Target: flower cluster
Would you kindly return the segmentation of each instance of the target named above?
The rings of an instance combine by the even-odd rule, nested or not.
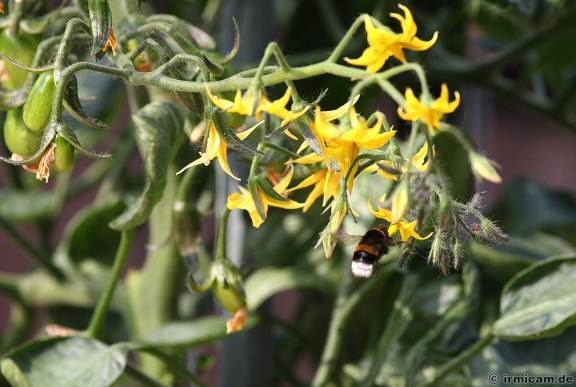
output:
[[[396,131],[390,127],[384,114],[376,112],[367,117],[358,113],[355,108],[360,92],[354,92],[348,101],[335,110],[327,110],[320,107],[321,99],[311,103],[303,103],[290,81],[283,96],[277,100],[269,100],[258,76],[252,85],[243,92],[238,89],[232,101],[214,94],[207,84],[206,89],[209,103],[224,112],[254,117],[259,122],[266,113],[283,121],[273,135],[284,131],[288,137],[298,141],[287,148],[261,141],[253,156],[250,175],[246,184],[228,198],[227,209],[245,209],[250,216],[254,227],[259,227],[265,222],[270,206],[291,210],[300,208],[305,212],[322,196],[322,206],[332,213],[317,245],[323,244],[326,256],[330,258],[337,241],[336,235],[346,214],[357,216],[348,201],[358,174],[375,174],[374,178],[389,181],[388,185],[375,182],[374,187],[390,186],[389,192],[379,192],[380,198],[375,211],[369,198],[367,207],[374,216],[389,223],[387,231],[390,237],[398,233],[402,242],[428,239],[433,233],[421,234],[426,222],[433,217],[432,195],[443,196],[444,187],[435,181],[435,151],[430,139],[438,131],[455,129],[443,122],[444,115],[456,111],[460,101],[459,92],[454,93],[455,98],[451,102],[447,85],[442,84],[439,98],[434,99],[430,93],[425,79],[420,78],[422,89],[421,96],[417,97],[411,88],[391,94],[398,104],[397,113],[399,118],[412,123],[412,132],[409,143],[400,148],[395,137]],[[416,37],[417,28],[409,8],[399,5],[405,15],[393,14],[389,15],[400,22],[402,32],[395,33],[383,26],[376,26],[372,18],[366,15],[363,19],[367,34],[368,47],[358,59],[343,59],[351,65],[366,67],[366,72],[375,74],[375,83],[388,82],[389,74],[378,72],[390,57],[398,59],[401,66],[409,66],[404,50],[423,51],[433,46],[439,36],[436,32],[428,42]],[[201,157],[183,169],[200,164],[209,164],[215,157],[227,174],[237,179],[230,170],[227,159],[228,138],[243,140],[259,126],[239,132],[234,131],[227,125],[211,119],[204,124],[207,128]],[[495,182],[500,180],[493,163],[479,155],[467,142],[463,146],[469,151],[473,171],[483,178]],[[261,160],[268,148],[283,152],[287,159],[284,170],[265,169]],[[300,203],[289,198],[290,193],[312,187],[304,202]],[[296,168],[303,177],[295,186],[290,186]]]

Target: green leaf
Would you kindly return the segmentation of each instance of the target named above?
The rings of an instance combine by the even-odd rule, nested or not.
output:
[[[463,201],[471,197],[473,190],[474,180],[468,159],[468,154],[456,139],[447,132],[441,132],[433,137],[433,141],[436,153],[436,158],[438,165],[440,165],[450,180],[449,193],[453,197]]]
[[[68,125],[62,122],[56,124],[56,129],[57,133],[65,139],[78,151],[86,156],[97,159],[104,159],[111,158],[111,155],[103,153],[103,154],[91,151],[84,148],[78,139],[75,133]]]
[[[23,87],[16,89],[11,90],[0,87],[0,109],[5,110],[13,109],[22,106],[26,103],[28,95],[30,91],[30,87],[23,86]]]
[[[558,378],[564,375],[576,377],[576,348],[574,344],[576,340],[576,327],[570,327],[558,336],[551,338],[544,338],[536,341],[514,342],[499,340],[494,344],[484,349],[481,354],[468,363],[469,376],[474,386],[488,386],[488,375],[493,374],[500,375],[500,381],[491,385],[504,387],[512,385],[511,383],[505,384],[502,380],[503,375],[553,376]],[[441,385],[450,385],[443,381]],[[532,385],[545,385],[535,383]]]
[[[509,340],[529,340],[555,336],[561,333],[568,327],[576,324],[576,304],[573,299],[576,292],[576,254],[566,256],[556,256],[537,263],[519,273],[508,282],[504,288],[501,303],[501,317],[493,324],[493,332],[496,336]]]
[[[528,177],[521,177],[509,183],[503,196],[492,212],[495,218],[502,220],[501,227],[511,234],[516,233],[528,234],[541,229],[552,230],[558,233],[576,228],[576,199],[573,194],[551,189]],[[573,238],[573,232],[570,232],[568,236]]]
[[[54,387],[66,387],[89,386],[94,387],[111,385],[123,372],[126,362],[126,354],[127,348],[123,345],[108,346],[96,340],[86,337],[58,337],[30,342],[6,355],[2,359],[0,367],[3,374],[10,383],[15,386]]]
[[[168,167],[177,149],[183,132],[184,118],[180,108],[175,104],[169,101],[153,102],[140,109],[133,117],[136,127],[142,155],[144,160],[147,180],[145,188],[138,199],[133,203],[117,218],[109,224],[113,229],[120,230],[128,229],[139,225],[147,220],[155,206],[162,198],[167,179]]]
[[[576,253],[575,247],[564,240],[555,236],[542,233],[538,233],[533,235],[525,236],[511,235],[509,241],[495,248],[489,248],[476,243],[470,244],[470,248],[473,258],[484,271],[504,283],[521,270],[542,259],[555,255],[559,255],[572,253]]]
[[[58,281],[45,271],[37,270],[24,274],[0,274],[0,282],[16,289],[20,298],[29,304],[40,305],[44,307],[62,306],[63,305],[86,308],[93,308],[103,290],[105,282],[109,276],[109,268],[94,261],[86,261],[75,271],[67,271],[69,279],[65,281]],[[120,283],[113,299],[111,308],[115,310],[125,310],[125,296],[124,287]]]
[[[244,287],[247,297],[247,305],[250,310],[254,310],[259,306],[267,299],[273,295],[280,292],[293,289],[313,289],[328,293],[334,293],[334,284],[325,278],[310,270],[306,270],[288,267],[284,268],[276,268],[271,267],[258,270],[247,279]]]
[[[92,259],[111,266],[120,240],[120,233],[110,228],[108,224],[111,220],[117,217],[121,212],[122,206],[119,200],[113,201],[112,200],[106,203],[101,203],[86,207],[77,213],[69,222],[66,227],[64,234],[58,247],[56,255],[60,264],[71,262],[78,264],[88,259]]]
[[[227,337],[226,330],[226,322],[228,318],[224,316],[210,316],[196,319],[192,321],[184,321],[168,323],[157,330],[149,333],[144,336],[141,341],[144,345],[163,346],[173,346],[196,347],[211,343]],[[249,316],[243,329],[253,326],[257,323],[257,318]]]
[[[52,194],[44,191],[28,191],[16,190],[8,188],[0,189],[0,196],[3,200],[0,200],[0,217],[7,221],[14,222],[25,222],[48,217],[56,211],[57,207]]]

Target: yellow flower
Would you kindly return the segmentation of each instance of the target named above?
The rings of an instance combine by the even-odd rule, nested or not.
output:
[[[237,113],[243,115],[250,116],[255,115],[259,122],[263,111],[274,115],[286,121],[294,119],[304,114],[308,110],[306,108],[296,113],[293,113],[285,108],[291,96],[291,89],[289,86],[284,95],[280,99],[273,101],[268,100],[262,90],[258,90],[257,94],[250,88],[244,97],[239,89],[237,91],[233,102],[213,95],[206,84],[206,89],[209,97],[214,104],[221,109],[231,113]]]
[[[276,199],[265,193],[256,182],[252,190],[247,190],[243,187],[239,187],[241,193],[233,193],[228,197],[227,206],[230,210],[237,208],[243,209],[248,211],[253,223],[254,227],[258,228],[265,220],[269,206],[287,209],[293,209],[302,208],[303,204],[291,200],[282,196],[285,200]],[[293,168],[291,167],[285,178],[279,183],[272,188],[279,197],[286,189],[290,183],[293,173]],[[261,216],[258,206],[260,206],[264,216]],[[257,197],[254,198],[251,191],[256,193]],[[249,185],[252,183],[249,181]]]
[[[419,240],[423,240],[429,238],[432,234],[431,232],[427,237],[422,237],[417,233],[414,230],[417,224],[417,221],[407,222],[403,220],[396,223],[392,223],[392,215],[391,211],[378,205],[378,212],[374,211],[371,205],[371,199],[370,197],[368,203],[369,209],[375,217],[387,220],[391,224],[388,229],[388,234],[391,236],[399,231],[401,236],[401,241],[407,241],[411,237]],[[384,202],[386,198],[386,195],[383,195],[380,200],[380,204]]]
[[[287,190],[290,192],[314,185],[314,187],[304,203],[303,212],[306,212],[310,207],[319,197],[323,195],[323,201],[322,206],[325,206],[330,197],[335,197],[340,189],[340,179],[342,178],[342,174],[337,171],[325,169],[320,169],[309,176],[296,186]],[[291,163],[308,164],[322,162],[325,158],[315,153],[311,153],[307,155],[291,161]]]
[[[390,222],[394,224],[401,221],[407,209],[409,200],[409,188],[407,179],[403,179],[400,183],[398,187],[393,194],[391,200],[392,201],[391,208],[391,217]]]
[[[407,88],[405,94],[406,102],[404,107],[398,107],[398,113],[401,118],[408,121],[415,121],[421,119],[424,121],[429,131],[433,134],[435,129],[442,129],[441,126],[440,121],[446,113],[451,113],[458,107],[460,100],[460,96],[458,92],[455,92],[455,100],[451,102],[449,100],[448,89],[445,83],[441,88],[441,93],[439,98],[434,101],[429,105],[421,102],[414,94],[411,88]]]
[[[349,64],[360,66],[366,66],[366,71],[373,73],[379,71],[390,56],[394,56],[403,63],[407,63],[403,49],[407,49],[415,51],[424,51],[431,47],[437,39],[438,33],[436,32],[430,41],[423,41],[416,37],[417,28],[410,11],[407,7],[399,4],[399,7],[405,12],[405,17],[395,13],[391,13],[390,16],[400,21],[402,29],[402,33],[397,34],[387,30],[380,29],[374,26],[369,16],[365,15],[364,21],[367,34],[367,39],[369,47],[365,49],[361,57],[354,59],[344,58]]]
[[[227,159],[227,145],[218,134],[213,122],[210,121],[204,152],[200,152],[201,157],[195,161],[189,164],[176,173],[179,174],[191,167],[200,164],[209,165],[211,160],[217,158],[222,168],[225,172],[236,180],[240,180],[238,177],[234,176],[229,167]],[[263,120],[249,129],[241,133],[237,133],[237,135],[240,140],[244,140],[247,136],[263,122]]]
[[[368,172],[376,172],[383,177],[391,181],[393,180],[397,181],[399,177],[405,173],[407,169],[404,165],[399,165],[391,161],[383,160],[365,169]],[[421,172],[427,171],[430,163],[430,158],[426,159],[428,155],[428,143],[425,142],[418,152],[411,159],[413,166]],[[397,173],[390,173],[386,170],[397,171]],[[434,154],[434,148],[432,148],[432,154]]]
[[[400,21],[402,29],[401,39],[398,45],[393,45],[391,48],[395,57],[404,63],[407,62],[402,49],[408,49],[414,51],[425,51],[435,44],[438,36],[438,31],[435,32],[431,40],[427,41],[423,41],[416,37],[417,27],[414,21],[411,13],[409,9],[401,4],[397,5],[405,12],[405,18],[398,14],[391,13],[390,16]]]
[[[346,131],[342,132],[340,128],[334,125],[322,117],[319,105],[316,109],[314,128],[317,133],[326,141],[327,149],[327,156],[334,159],[338,162],[342,174],[344,177],[349,170],[353,160],[358,156],[360,149],[371,150],[379,148],[388,142],[393,137],[396,132],[392,131],[380,133],[382,126],[382,121],[379,115],[377,121],[372,128],[367,127],[366,119],[362,117],[358,117],[354,108],[350,107],[349,122],[351,129]],[[347,186],[348,190],[352,191],[353,176],[358,166],[356,164],[351,172],[351,177],[348,181]]]

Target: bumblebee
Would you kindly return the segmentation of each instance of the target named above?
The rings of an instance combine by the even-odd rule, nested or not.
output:
[[[379,261],[382,256],[388,253],[390,247],[405,242],[396,241],[388,235],[387,226],[381,225],[379,227],[370,229],[363,235],[352,235],[346,234],[340,230],[337,234],[337,238],[342,242],[346,244],[350,244],[354,242],[359,242],[353,254],[351,268],[353,274],[358,277],[368,278],[372,277],[375,269],[377,279],[379,268]]]

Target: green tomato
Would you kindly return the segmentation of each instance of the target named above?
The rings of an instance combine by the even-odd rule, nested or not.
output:
[[[6,113],[6,117],[4,123],[4,140],[9,151],[26,158],[30,157],[36,153],[40,145],[42,137],[42,132],[36,132],[29,129],[25,124],[22,117],[23,107],[10,110]]]
[[[213,278],[212,289],[214,296],[224,308],[232,313],[236,312],[237,310],[246,305],[241,276],[236,267],[228,260],[218,260],[213,263],[211,271],[211,277]]]
[[[213,293],[216,298],[225,309],[233,313],[245,305],[246,303],[239,292],[232,286],[226,282],[221,282],[215,281],[212,287]]]
[[[54,159],[51,166],[58,172],[66,172],[70,171],[74,168],[75,164],[75,160],[74,156],[75,150],[73,146],[64,138],[58,135],[53,142],[57,145],[54,151]]]
[[[12,36],[9,29],[7,28],[0,33],[0,50],[9,58],[17,62],[27,66],[31,65],[33,61],[39,41],[35,36],[22,32],[16,36]],[[8,81],[4,82],[3,86],[8,89],[15,89],[23,86],[28,76],[28,72],[6,61],[5,62],[6,71],[9,76]]]
[[[29,129],[36,131],[41,131],[48,122],[50,117],[52,105],[56,89],[56,86],[54,82],[54,75],[53,71],[46,71],[39,76],[31,90],[24,108],[23,118]]]

